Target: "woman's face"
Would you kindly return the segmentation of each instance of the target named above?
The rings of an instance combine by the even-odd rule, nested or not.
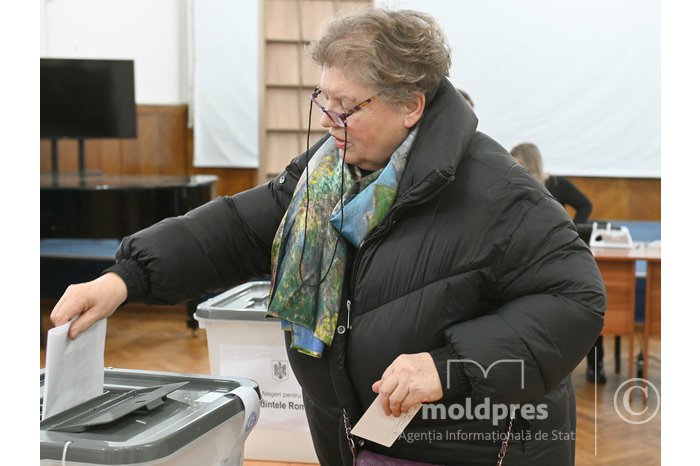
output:
[[[325,113],[321,113],[321,125],[328,129],[343,157],[343,149],[347,146],[346,163],[355,165],[364,170],[373,171],[384,167],[393,152],[407,136],[410,129],[419,119],[423,112],[425,99],[417,95],[415,104],[406,104],[392,105],[379,96],[347,118],[347,140],[345,140],[345,131],[343,127],[336,124]],[[374,95],[373,90],[351,79],[338,67],[323,67],[319,88],[327,109],[340,113],[346,113],[355,106]]]

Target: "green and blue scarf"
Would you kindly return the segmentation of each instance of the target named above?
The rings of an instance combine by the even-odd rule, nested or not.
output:
[[[283,330],[292,332],[291,348],[314,357],[321,357],[325,348],[331,345],[337,323],[347,258],[348,242],[356,248],[385,217],[395,201],[399,183],[405,167],[410,149],[417,133],[417,126],[393,153],[386,167],[363,177],[357,167],[345,166],[332,137],[328,139],[313,156],[308,165],[308,186],[305,171],[301,176],[288,209],[279,226],[272,247],[271,296],[267,314],[281,318]],[[343,176],[346,183],[353,182],[343,197],[342,210],[339,196]],[[309,211],[305,200],[309,195]]]

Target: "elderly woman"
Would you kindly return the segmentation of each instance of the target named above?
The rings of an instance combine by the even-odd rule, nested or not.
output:
[[[494,141],[476,130],[477,118],[447,78],[451,54],[436,20],[419,12],[371,9],[333,21],[310,51],[322,70],[319,84],[311,96],[310,109],[316,107],[327,133],[271,182],[234,196],[218,198],[180,218],[168,219],[122,240],[115,265],[95,281],[69,287],[51,315],[56,325],[79,315],[69,331],[73,338],[97,320],[111,314],[125,299],[169,304],[270,273],[273,283],[269,311],[283,322],[291,365],[303,391],[306,411],[317,456],[323,465],[385,464],[495,464],[506,456],[508,464],[574,464],[575,398],[569,375],[597,338],[603,323],[604,288],[594,261],[563,208]],[[350,430],[376,397],[386,413],[397,416],[422,403],[423,407],[390,448],[350,435]]]

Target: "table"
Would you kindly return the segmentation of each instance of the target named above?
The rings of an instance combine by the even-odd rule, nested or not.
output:
[[[650,243],[636,243],[632,249],[612,248],[590,248],[599,267],[605,285],[607,297],[607,306],[602,334],[618,336],[624,335],[628,337],[628,367],[630,379],[634,377],[635,300],[636,284],[636,261],[647,261],[646,293],[643,346],[642,350],[644,359],[643,370],[643,378],[647,378],[648,362],[648,345],[650,334],[660,334],[661,317],[660,306],[661,248]]]

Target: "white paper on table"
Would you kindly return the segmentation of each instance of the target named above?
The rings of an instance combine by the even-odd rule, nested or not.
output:
[[[103,393],[104,377],[104,354],[106,331],[106,319],[102,319],[93,325],[86,331],[73,340],[68,337],[68,331],[72,321],[48,331],[46,347],[46,363],[44,377],[44,385],[42,415],[42,420],[55,414],[59,413],[90,399],[99,396]]]
[[[420,403],[414,406],[406,412],[397,417],[385,414],[377,397],[353,428],[350,433],[387,447],[391,447],[395,441],[400,435],[419,410],[422,405]]]

